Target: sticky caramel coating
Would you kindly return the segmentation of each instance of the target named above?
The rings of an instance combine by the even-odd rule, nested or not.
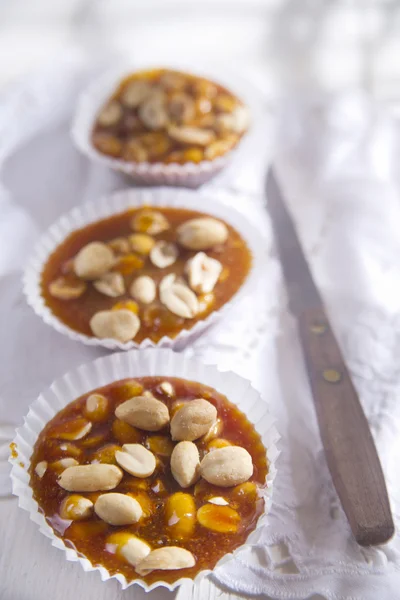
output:
[[[67,545],[73,545],[93,563],[103,565],[113,574],[122,572],[129,581],[139,577],[134,569],[118,555],[105,551],[106,539],[112,534],[121,531],[132,533],[154,548],[176,545],[191,551],[197,560],[194,567],[180,571],[154,571],[143,578],[149,583],[161,580],[172,582],[182,577],[193,577],[202,569],[212,569],[221,557],[244,543],[264,508],[264,502],[255,492],[255,483],[260,489],[264,485],[267,472],[266,450],[254,428],[244,415],[222,395],[211,388],[195,382],[162,376],[141,378],[135,380],[170,408],[176,402],[187,402],[199,397],[205,398],[215,406],[223,425],[221,435],[232,444],[242,446],[250,452],[254,466],[254,472],[249,482],[232,488],[221,488],[201,480],[194,485],[183,490],[172,476],[169,457],[164,453],[157,455],[157,467],[152,476],[140,480],[125,472],[119,485],[111,491],[124,494],[129,493],[141,504],[144,516],[139,522],[129,526],[116,527],[104,522],[94,512],[87,520],[63,523],[58,515],[62,502],[69,494],[57,484],[57,474],[50,468],[41,479],[35,472],[36,463],[45,460],[51,462],[65,455],[64,442],[51,436],[54,431],[60,431],[62,424],[81,417],[90,393],[99,393],[107,397],[111,410],[106,421],[94,422],[90,436],[98,436],[102,441],[96,446],[89,447],[84,445],[85,439],[74,441],[73,445],[80,449],[79,464],[87,464],[98,458],[99,450],[105,447],[114,447],[120,444],[113,434],[114,410],[118,405],[140,391],[141,387],[128,380],[120,381],[92,391],[71,403],[50,421],[40,435],[35,445],[30,467],[31,483],[34,496],[49,523],[57,535],[65,540]],[[193,497],[196,511],[212,497],[223,497],[240,517],[236,531],[228,534],[204,527],[196,520],[191,535],[174,537],[175,527],[166,525],[166,507],[169,497],[178,492],[183,492]],[[137,430],[139,443],[149,447],[149,440],[154,437],[169,436],[169,426],[162,431],[154,433]],[[163,394],[160,384],[168,380],[174,388],[176,398],[172,399]],[[200,439],[195,442],[199,450],[200,458],[206,453],[208,443]],[[101,493],[79,493],[95,503]],[[221,521],[220,529],[227,529]]]
[[[109,310],[116,304],[120,305],[125,301],[132,301],[129,291],[134,280],[138,277],[144,275],[150,276],[157,285],[166,274],[174,273],[178,276],[183,276],[186,262],[197,252],[180,247],[177,261],[168,268],[161,269],[153,265],[148,255],[129,254],[139,259],[132,272],[124,275],[126,293],[116,298],[111,298],[97,291],[92,285],[88,285],[84,294],[78,298],[66,301],[52,296],[49,289],[51,283],[71,268],[72,260],[81,248],[92,241],[110,242],[116,238],[127,238],[132,235],[131,220],[143,209],[134,209],[94,223],[72,233],[63,243],[58,246],[45,265],[42,276],[42,294],[46,304],[61,321],[72,329],[91,337],[94,336],[89,324],[93,315],[100,311]],[[219,310],[238,290],[246,279],[251,266],[251,254],[245,242],[237,231],[227,224],[229,235],[224,245],[207,250],[207,255],[221,262],[224,276],[216,285],[213,291],[213,296],[205,295],[205,299],[210,297],[214,300],[207,305],[199,295],[199,303],[207,307],[193,319],[184,319],[171,313],[161,302],[158,294],[150,304],[138,303],[138,313],[141,323],[140,329],[133,340],[138,343],[148,338],[157,343],[163,336],[175,337],[182,329],[191,329],[197,321],[205,319],[213,310]],[[183,209],[157,207],[157,211],[162,213],[168,220],[170,228],[154,236],[155,240],[164,240],[176,243],[176,229],[183,223],[193,218],[204,217],[204,213]]]

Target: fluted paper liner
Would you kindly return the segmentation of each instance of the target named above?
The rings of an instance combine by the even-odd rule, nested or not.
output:
[[[200,193],[185,189],[159,188],[154,190],[137,188],[118,192],[95,201],[78,206],[59,218],[42,236],[36,245],[23,277],[23,288],[27,301],[44,322],[71,339],[92,346],[102,346],[112,350],[116,349],[127,350],[134,348],[169,347],[178,350],[182,349],[212,325],[244,296],[255,292],[258,282],[263,276],[263,271],[268,249],[268,242],[252,224],[240,213],[230,206],[216,200],[211,191]],[[113,339],[102,339],[88,336],[72,329],[61,321],[45,303],[41,289],[41,277],[45,264],[58,245],[62,243],[70,233],[89,224],[127,210],[147,205],[154,207],[167,207],[184,208],[203,212],[225,221],[234,227],[241,235],[249,247],[253,257],[252,265],[246,279],[235,295],[218,310],[212,312],[202,320],[197,321],[191,329],[183,329],[173,338],[165,336],[157,343],[147,338],[139,344],[133,340],[123,343]]]
[[[231,372],[223,372],[214,367],[193,360],[185,353],[178,354],[168,349],[149,349],[147,350],[115,353],[81,366],[58,379],[33,402],[22,426],[17,429],[14,441],[17,455],[9,459],[12,466],[11,475],[13,492],[18,498],[19,507],[29,512],[31,520],[38,524],[40,531],[51,540],[52,545],[64,551],[68,561],[78,561],[85,571],[99,570],[102,580],[116,578],[124,589],[135,583],[148,591],[160,586],[173,590],[183,582],[192,581],[196,583],[212,572],[207,570],[200,571],[193,580],[184,577],[171,584],[161,580],[149,585],[139,578],[129,583],[123,574],[111,575],[105,567],[92,565],[88,559],[78,554],[76,550],[66,546],[63,540],[56,536],[39,509],[30,487],[28,471],[35,441],[47,422],[69,403],[87,392],[120,379],[145,376],[165,376],[178,377],[203,383],[214,388],[223,394],[241,410],[253,424],[260,435],[267,452],[269,470],[266,480],[267,486],[263,492],[265,499],[265,513],[260,516],[255,530],[251,532],[245,543],[233,552],[222,557],[216,566],[220,567],[256,538],[258,529],[268,523],[267,514],[270,508],[273,483],[276,473],[275,463],[279,453],[276,444],[279,438],[267,404],[247,380]]]
[[[93,81],[81,94],[71,129],[71,135],[74,142],[81,152],[94,161],[104,166],[124,173],[137,182],[148,185],[170,185],[190,187],[196,187],[209,180],[226,166],[230,162],[246,135],[246,132],[234,149],[211,161],[203,161],[199,163],[171,164],[142,162],[138,163],[130,162],[108,156],[100,152],[93,146],[91,138],[93,127],[98,113],[101,108],[115,91],[121,80],[129,74],[140,70],[157,67],[147,64],[134,67],[130,64],[123,64],[107,71]],[[250,111],[252,120],[261,112],[259,96],[248,81],[244,81],[235,74],[225,71],[217,74],[201,72],[189,66],[169,66],[173,69],[183,71],[215,81],[228,89],[246,104]]]

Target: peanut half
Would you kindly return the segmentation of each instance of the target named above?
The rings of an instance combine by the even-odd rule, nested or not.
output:
[[[194,219],[187,221],[178,227],[177,232],[177,237],[178,243],[186,248],[194,250],[204,250],[209,249],[216,245],[225,243],[228,237],[228,229],[224,223],[216,219],[209,217],[203,217]]]
[[[115,413],[117,418],[133,426],[146,431],[158,431],[167,425],[169,421],[169,414],[167,406],[160,401],[152,397],[138,396],[128,400],[117,407]]]
[[[140,328],[140,321],[137,315],[126,309],[122,309],[120,310],[106,310],[97,312],[90,320],[90,326],[93,333],[97,338],[101,339],[108,338],[115,339],[123,343],[127,342],[135,337]]]
[[[52,296],[59,299],[64,300],[72,300],[78,298],[85,292],[87,288],[87,284],[83,281],[77,278],[75,280],[71,277],[62,277],[62,276],[52,281],[49,285],[49,291]]]
[[[196,399],[184,404],[174,415],[171,421],[171,435],[173,440],[183,441],[192,441],[197,439],[208,432],[211,426],[217,420],[217,410],[211,403],[203,399]]]
[[[153,264],[159,268],[165,268],[175,263],[178,257],[178,248],[174,243],[161,240],[159,240],[150,251],[150,259]]]
[[[185,549],[174,546],[165,546],[165,547],[154,550],[145,558],[142,560],[136,568],[136,572],[140,575],[143,576],[148,574],[155,570],[175,570],[189,568],[194,566],[196,561],[192,553]]]
[[[175,282],[168,286],[164,280],[170,281],[166,276],[163,280],[160,285],[160,298],[162,302],[170,312],[180,317],[188,319],[194,318],[198,314],[199,308],[198,299],[192,290],[184,284],[179,282]]]
[[[45,474],[47,470],[48,465],[47,461],[40,461],[35,467],[35,472],[37,476],[41,479]]]
[[[151,547],[145,542],[131,533],[125,532],[118,532],[111,535],[107,538],[106,550],[111,553],[116,554],[134,567],[135,567],[151,552]]]
[[[115,456],[117,463],[126,471],[132,475],[142,478],[145,478],[153,474],[156,467],[156,460],[154,455],[141,444],[124,444],[122,447],[122,451],[116,451]]]
[[[122,472],[117,466],[106,464],[91,464],[89,465],[72,466],[64,470],[58,480],[58,484],[65,490],[75,492],[86,492],[105,491],[113,489],[119,484],[123,476]]]
[[[109,406],[108,405],[108,401],[106,397],[102,395],[97,393],[93,393],[88,396],[83,411],[86,417],[92,421],[96,422],[100,422],[106,419],[108,415]]]
[[[74,272],[79,277],[86,280],[96,280],[110,270],[114,263],[114,255],[111,249],[105,244],[101,242],[91,242],[85,246],[79,251],[74,260]]]
[[[248,451],[241,447],[237,446],[229,446],[217,449],[207,454],[200,463],[201,474],[204,479],[210,483],[222,487],[231,487],[246,481],[253,475],[253,467],[252,458]]]
[[[143,275],[145,276],[140,276],[134,280],[130,288],[130,293],[133,298],[139,302],[141,302],[144,304],[150,304],[155,299],[156,295],[156,287],[155,283],[151,277]]]
[[[75,494],[65,497],[60,506],[59,513],[63,519],[76,521],[77,520],[84,520],[88,518],[92,515],[93,506],[93,502],[89,499],[82,496]]]
[[[200,476],[200,466],[199,453],[196,445],[190,441],[180,441],[175,447],[171,456],[171,471],[174,478],[182,488],[187,488],[196,483]]]
[[[131,226],[134,231],[151,235],[156,235],[170,228],[167,218],[161,212],[150,209],[143,209],[134,216],[131,222]]]
[[[192,290],[199,294],[210,293],[214,288],[222,271],[222,264],[217,260],[207,256],[204,252],[198,252],[195,256],[188,261],[185,268],[188,276],[189,284]]]
[[[100,278],[94,281],[93,285],[98,292],[113,298],[121,296],[125,293],[125,284],[123,276],[119,273],[106,273]]]
[[[130,496],[124,494],[111,492],[109,493],[100,495],[96,501],[94,507],[95,513],[104,521],[113,526],[130,525],[139,521],[143,512],[139,502]]]

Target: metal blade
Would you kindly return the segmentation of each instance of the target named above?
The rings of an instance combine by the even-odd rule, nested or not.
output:
[[[267,176],[267,195],[268,209],[274,231],[274,235],[286,284],[289,300],[289,308],[296,317],[306,309],[323,305],[321,297],[315,285],[291,217],[285,205],[273,170],[271,167]]]

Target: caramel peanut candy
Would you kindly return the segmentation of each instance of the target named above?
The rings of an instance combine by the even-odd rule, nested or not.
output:
[[[253,467],[252,458],[248,451],[241,447],[237,446],[229,446],[217,449],[205,455],[200,464],[201,476],[210,483],[222,487],[231,487],[246,481],[253,475]]]
[[[199,252],[187,262],[185,269],[187,273],[190,287],[198,294],[203,294],[212,292],[218,280],[223,268],[221,263],[217,260],[208,256],[203,252]]]
[[[125,283],[123,278],[121,274],[115,272],[113,273],[106,273],[98,280],[94,281],[93,285],[97,291],[107,296],[114,298],[123,295],[125,292]]]
[[[174,415],[171,421],[171,435],[173,440],[184,441],[194,441],[207,433],[211,426],[215,421],[217,417],[217,410],[211,403],[203,399],[195,399],[183,405]]]
[[[145,558],[142,560],[136,568],[136,571],[139,575],[144,576],[155,570],[173,570],[189,568],[194,566],[196,561],[192,553],[187,550],[186,549],[174,546],[165,546],[165,547],[154,550]]]
[[[133,498],[131,496],[119,493],[112,492],[110,493],[100,495],[96,501],[94,507],[96,514],[104,521],[111,525],[117,526],[130,525],[139,521],[142,515],[142,509],[139,503]]]
[[[123,474],[119,468],[113,465],[105,464],[93,464],[89,465],[72,466],[68,468],[63,472],[58,480],[58,485],[67,491],[78,492],[84,492],[107,491],[115,488],[121,481]]]
[[[150,259],[153,264],[159,268],[165,268],[175,263],[178,257],[179,252],[177,247],[174,243],[163,241],[161,240],[154,245],[150,252]]]
[[[130,293],[133,298],[139,302],[145,304],[149,304],[155,300],[156,294],[156,286],[152,278],[148,276],[144,275],[135,279],[132,283],[130,289]]]
[[[116,451],[115,456],[116,460],[120,467],[121,467],[130,474],[140,478],[145,478],[153,474],[156,467],[156,460],[154,455],[150,451],[140,444],[124,444],[121,451]]]
[[[135,337],[140,327],[140,321],[138,316],[131,311],[126,309],[122,309],[118,310],[107,310],[96,313],[90,320],[90,326],[93,333],[97,338],[101,339],[108,338],[115,339],[123,343],[130,341]]]
[[[169,414],[167,406],[159,400],[151,397],[138,396],[123,403],[116,408],[115,414],[117,418],[133,426],[146,431],[158,431],[164,427],[169,423]]]
[[[114,263],[114,255],[111,249],[105,244],[101,242],[91,242],[85,246],[79,251],[74,260],[74,271],[77,276],[85,280],[96,280],[110,270]]]
[[[204,250],[209,249],[217,245],[225,243],[228,237],[228,229],[224,223],[216,219],[209,217],[201,217],[193,219],[187,221],[178,227],[177,232],[177,239],[179,244],[186,248],[194,250]]]
[[[115,553],[124,560],[135,567],[151,552],[151,546],[133,534],[126,532],[118,532],[111,535],[107,538],[106,549],[109,552]]]

